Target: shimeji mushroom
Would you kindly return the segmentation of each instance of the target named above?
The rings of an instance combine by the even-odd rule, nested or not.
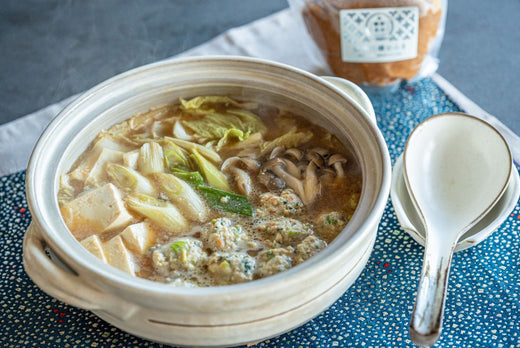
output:
[[[321,184],[318,179],[317,172],[317,166],[311,161],[307,167],[305,174],[305,178],[303,182],[304,190],[302,199],[303,203],[307,205],[312,203],[317,197],[321,191]]]
[[[326,168],[321,168],[320,171],[319,177],[320,181],[331,181],[336,178],[337,175],[335,170],[329,167],[324,167]]]
[[[266,187],[284,187],[274,180],[280,179],[289,187],[293,189],[305,205],[312,204],[321,191],[321,181],[330,181],[337,177],[344,177],[344,173],[343,164],[347,162],[346,158],[339,154],[331,154],[329,150],[317,147],[304,151],[294,148],[289,149],[285,151],[277,147],[270,153],[270,158],[263,166],[258,178]]]
[[[276,146],[271,152],[269,156],[269,159],[273,159],[278,157],[278,156],[282,154],[282,152],[286,149],[282,146]]]
[[[301,150],[296,148],[291,148],[286,150],[284,156],[290,159],[292,156],[296,162],[301,160],[304,154],[305,153]]]
[[[235,156],[227,159],[222,163],[221,169],[224,173],[234,168],[238,168],[243,169],[249,172],[258,172],[260,165],[258,161],[252,158],[248,157],[243,157]]]
[[[237,186],[240,193],[247,196],[250,196],[252,192],[253,188],[253,187],[250,175],[243,170],[236,168],[232,169],[232,174]]]
[[[267,170],[261,170],[258,175],[257,178],[260,184],[264,185],[267,189],[267,190],[272,191],[283,189],[286,185],[285,181],[282,179],[278,177],[273,173]]]
[[[224,161],[221,168],[222,172],[230,174],[233,178],[240,192],[241,193],[248,196],[252,193],[253,186],[250,174],[257,174],[259,169],[260,165],[257,160],[247,157],[242,157],[234,156],[236,157],[231,157]]]
[[[307,152],[305,156],[305,157],[309,162],[313,162],[316,166],[320,168],[324,166],[325,162],[325,161],[321,154],[312,150]]]
[[[344,177],[344,171],[343,166],[347,161],[347,159],[343,156],[339,154],[333,154],[328,160],[328,165],[334,169],[336,173],[337,177]]]
[[[299,178],[291,174],[288,170],[287,161],[280,158],[274,158],[266,163],[262,169],[264,171],[270,171],[283,180],[284,180],[287,185],[295,191],[305,205],[311,205],[320,192],[321,188],[317,176],[317,167],[312,161],[307,165],[304,178]]]
[[[282,159],[288,172],[293,176],[298,179],[302,179],[303,177],[303,172],[304,174],[306,168],[303,170],[297,167],[295,163],[287,159]]]
[[[330,156],[330,151],[324,148],[320,147],[316,147],[312,149],[311,148],[311,153],[312,152],[316,153],[320,155],[324,158]]]

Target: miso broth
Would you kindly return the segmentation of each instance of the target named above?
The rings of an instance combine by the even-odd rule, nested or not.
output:
[[[336,136],[299,115],[272,106],[220,96],[203,96],[152,109],[101,132],[66,174],[62,175],[58,199],[64,221],[78,241],[101,260],[132,275],[177,286],[209,286],[233,284],[265,277],[282,272],[307,260],[326,247],[347,224],[357,206],[361,190],[361,175],[356,162]]]

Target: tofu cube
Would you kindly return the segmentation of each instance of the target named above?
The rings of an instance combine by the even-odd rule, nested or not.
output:
[[[80,182],[84,184],[89,177],[92,176],[91,173],[97,162],[102,161],[106,158],[110,158],[118,163],[122,160],[122,156],[124,147],[117,147],[114,140],[105,136],[104,136],[96,140],[95,145],[81,156],[81,162],[70,174],[71,179]]]
[[[118,235],[105,243],[103,248],[108,264],[117,268],[134,276],[135,276],[135,264],[130,253],[124,244],[122,238]]]
[[[102,244],[98,236],[99,235],[93,235],[84,239],[80,242],[86,249],[97,257],[105,263],[107,263],[107,260],[105,256]]]
[[[124,229],[127,226],[133,222],[134,218],[126,209],[119,190],[112,184],[107,184],[103,186],[90,191],[83,194],[62,206],[61,210],[63,218],[68,227],[75,236],[80,240],[88,237],[94,234],[100,234]]]
[[[123,162],[124,166],[137,170],[137,163],[139,156],[139,152],[138,150],[134,150],[123,154]]]
[[[126,227],[120,235],[123,240],[125,244],[130,250],[134,252],[142,255],[146,253],[149,248],[154,245],[157,235],[157,231],[152,226],[152,225],[146,222],[143,222],[135,224]]]
[[[89,172],[86,178],[85,182],[85,186],[96,187],[107,181],[107,175],[105,169],[107,163],[121,163],[123,159],[123,152],[105,148],[103,148]]]

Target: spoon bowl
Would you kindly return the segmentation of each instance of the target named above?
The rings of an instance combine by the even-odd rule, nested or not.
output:
[[[403,156],[403,166],[405,181],[408,191],[425,229],[426,238],[424,262],[415,305],[410,325],[410,335],[414,343],[421,345],[432,345],[440,335],[447,283],[452,255],[460,237],[486,215],[498,201],[505,191],[510,181],[512,166],[512,158],[508,145],[499,132],[483,120],[461,113],[448,113],[430,117],[417,126],[409,136]]]
[[[509,216],[514,209],[520,197],[520,177],[518,172],[515,167],[512,167],[510,183],[502,196],[489,212],[476,224],[461,236],[454,251],[458,252],[474,246],[483,241],[501,225]],[[423,246],[425,245],[425,229],[418,213],[410,198],[405,182],[402,164],[402,155],[396,159],[392,172],[391,199],[396,216],[402,229],[408,233],[416,242]]]

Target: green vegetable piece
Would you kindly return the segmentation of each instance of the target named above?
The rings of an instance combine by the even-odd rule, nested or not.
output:
[[[207,215],[208,209],[199,195],[192,186],[190,186],[188,182],[171,174],[161,173],[154,175],[155,180],[161,192],[168,197],[171,202],[177,205],[186,217],[192,220],[203,221]]]
[[[202,176],[200,172],[194,171],[193,172],[187,171],[177,168],[171,168],[171,172],[176,176],[181,179],[189,183],[194,186],[202,185],[204,181]]]
[[[245,133],[242,131],[238,129],[234,128],[229,128],[231,129],[226,130],[224,134],[220,139],[217,144],[216,149],[219,150],[233,138],[236,138],[239,142],[243,141],[249,137],[249,132]]]
[[[175,253],[179,253],[179,251],[180,251],[186,247],[187,243],[186,241],[178,240],[171,244],[170,247]]]
[[[164,154],[162,148],[158,143],[154,142],[150,142],[142,145],[139,151],[139,156],[137,162],[138,167],[140,174],[146,175],[164,172]]]
[[[222,160],[218,153],[211,149],[202,145],[192,142],[180,139],[173,138],[169,137],[165,137],[165,139],[174,143],[183,149],[189,152],[193,152],[196,151],[214,163],[218,163],[222,162]]]
[[[208,202],[212,207],[224,210],[229,212],[236,213],[249,216],[253,216],[253,209],[246,196],[241,195],[221,190],[211,187],[203,185],[199,185],[198,187],[202,194],[206,197]]]
[[[248,110],[246,106],[253,106],[257,107],[257,105],[250,105],[239,103],[228,97],[210,96],[208,97],[200,97],[194,98],[189,101],[181,100],[182,107],[185,112],[197,116],[196,119],[181,121],[182,125],[204,141],[215,142],[217,151],[234,139],[241,142],[248,138],[251,133],[264,133],[266,128],[259,116]],[[217,108],[217,110],[210,107],[218,104],[223,104],[226,108]]]
[[[123,187],[132,189],[135,193],[141,193],[151,195],[154,193],[154,188],[150,181],[145,177],[135,170],[121,165],[112,163],[108,163],[106,166],[106,171],[111,180],[116,183],[119,187]]]
[[[338,221],[334,218],[335,217],[331,215],[327,215],[326,218],[326,222],[331,225],[337,225]]]
[[[239,117],[221,113],[211,110],[207,110],[202,117],[195,120],[186,121],[182,121],[182,124],[196,134],[207,139],[218,139],[222,138],[227,130],[234,128],[244,133],[247,131],[247,127]]]
[[[247,129],[249,133],[259,132],[264,133],[267,129],[260,118],[260,117],[250,111],[244,110],[230,109],[232,110],[228,110],[229,114],[239,117],[244,125],[247,125]]]
[[[188,222],[177,209],[175,206],[168,202],[164,201],[142,194],[132,194],[126,197],[127,206],[134,211],[142,215],[161,228],[176,234],[186,230],[188,226]]]
[[[231,189],[225,175],[214,165],[203,156],[198,153],[197,150],[193,150],[191,157],[195,160],[203,176],[208,184],[218,189],[226,191],[230,191]]]
[[[243,108],[248,109],[254,109],[258,107],[258,103],[242,103],[238,102],[231,98],[224,96],[198,96],[200,97],[195,97],[187,101],[181,98],[180,99],[181,104],[184,109],[196,109],[200,108],[205,104],[211,103],[214,104],[229,104],[234,106]]]
[[[302,231],[294,230],[291,230],[287,231],[287,236],[291,238],[294,238],[300,235]]]
[[[294,128],[285,134],[277,138],[270,141],[264,142],[261,146],[261,153],[264,154],[271,152],[275,148],[279,146],[283,146],[286,148],[297,147],[309,141],[313,137],[313,133],[311,131],[299,132]]]
[[[223,269],[228,268],[230,267],[229,262],[225,260],[226,261],[223,261],[220,265],[220,267],[225,268]]]
[[[186,168],[188,167],[188,163],[177,151],[172,149],[173,150],[167,150],[164,154],[167,166],[167,168],[171,169],[177,167],[182,167]]]
[[[178,167],[189,168],[188,158],[187,157],[184,150],[179,146],[168,139],[163,139],[163,148],[165,160],[168,168],[170,169],[174,167]]]
[[[249,260],[249,258],[245,257],[242,260],[242,264],[245,272],[248,272],[252,270],[253,266]]]

